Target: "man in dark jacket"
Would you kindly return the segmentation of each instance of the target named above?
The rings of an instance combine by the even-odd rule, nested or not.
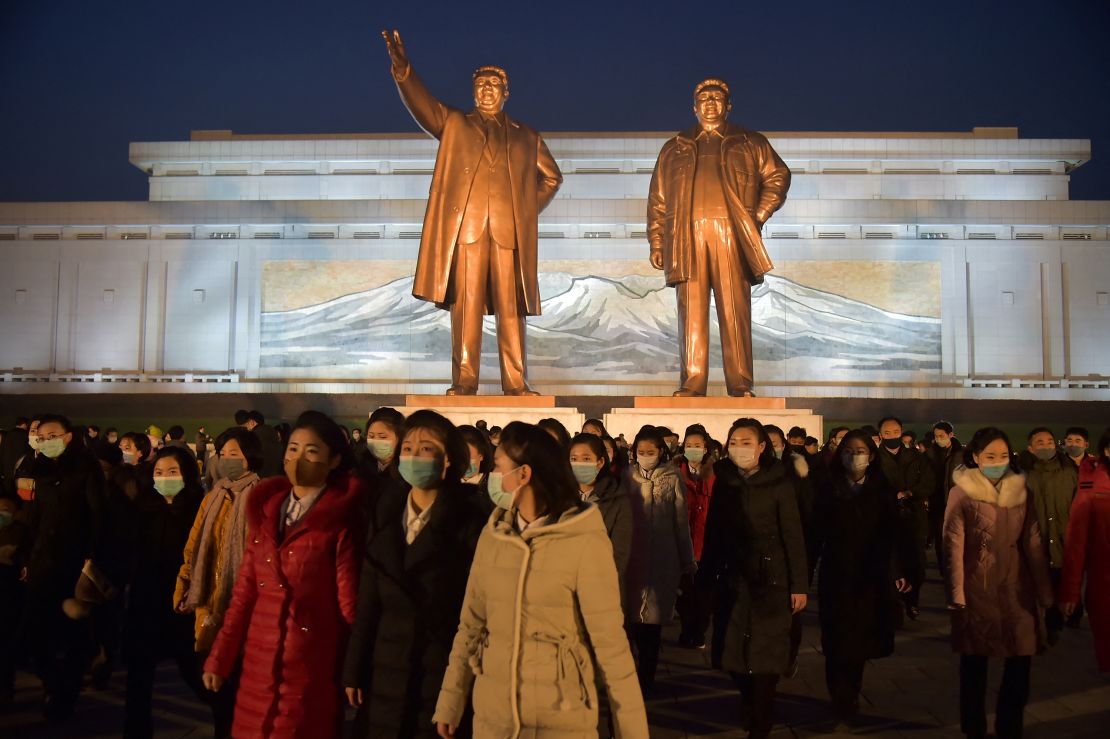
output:
[[[14,473],[16,465],[21,458],[31,451],[28,441],[28,430],[30,423],[29,419],[25,417],[18,417],[14,428],[5,433],[0,448],[0,480],[4,494],[11,496],[15,496],[15,478]]]
[[[903,424],[897,417],[885,417],[879,425],[882,448],[879,453],[883,473],[895,491],[903,533],[913,542],[917,560],[907,571],[907,579],[912,588],[903,598],[908,616],[915,621],[921,614],[918,607],[921,587],[925,579],[926,546],[928,534],[928,521],[927,514],[931,498],[935,492],[935,479],[932,468],[924,456],[914,448],[905,447],[902,439]]]
[[[952,474],[956,467],[962,463],[963,447],[955,436],[953,426],[946,421],[939,421],[933,425],[932,442],[926,449],[925,455],[932,467],[936,488],[928,506],[929,537],[933,542],[941,574],[945,576],[946,566],[943,554],[943,537],[942,532],[943,520],[949,492],[953,487]]]
[[[80,626],[65,617],[61,602],[73,596],[75,586],[96,535],[105,501],[105,482],[100,464],[75,436],[71,422],[62,415],[41,416],[38,432],[40,453],[28,469],[35,483],[35,497],[28,510],[29,548],[26,558],[26,603],[20,641],[30,648],[37,671],[46,691],[45,716],[50,719],[65,718],[72,714],[87,657],[87,635]],[[65,658],[59,663],[56,656],[63,649]]]
[[[1065,539],[1071,508],[1078,481],[1078,471],[1067,453],[1058,448],[1052,431],[1045,427],[1038,427],[1029,432],[1027,453],[1021,456],[1021,463],[1026,472],[1026,481],[1037,518],[1054,588],[1059,586],[1063,566]],[[1046,610],[1045,619],[1049,644],[1055,644],[1063,627],[1063,617],[1058,609],[1054,606]]]
[[[260,477],[265,478],[282,474],[284,450],[276,430],[266,424],[264,415],[256,410],[251,410],[245,424],[246,428],[257,436],[262,445],[263,463],[259,473]]]

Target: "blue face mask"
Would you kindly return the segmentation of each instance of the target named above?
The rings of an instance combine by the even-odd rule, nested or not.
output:
[[[980,465],[980,469],[985,476],[990,480],[995,481],[1003,477],[1009,467],[1009,463],[1001,463],[1003,464],[991,465]]]
[[[154,478],[154,488],[159,494],[168,499],[172,499],[184,489],[184,482],[183,478],[167,477]]]
[[[390,459],[394,454],[394,443],[387,439],[374,439],[369,442],[369,447],[374,457],[380,462],[384,462]]]
[[[467,472],[465,476],[467,478],[471,478],[479,474],[479,464],[472,461],[469,466]]]
[[[490,472],[487,482],[489,497],[496,506],[504,510],[510,510],[512,504],[515,491],[507,491],[502,488],[504,474],[510,474],[520,467],[517,467],[507,473],[503,473],[496,471]]]
[[[399,460],[399,473],[408,484],[415,488],[426,490],[441,478],[438,459],[430,457],[402,456]]]
[[[580,485],[587,485],[594,482],[599,474],[599,470],[595,463],[572,463],[571,466],[573,473],[577,481]]]
[[[705,453],[704,448],[686,448],[684,451],[684,455],[689,462],[693,464],[698,464],[703,460]]]

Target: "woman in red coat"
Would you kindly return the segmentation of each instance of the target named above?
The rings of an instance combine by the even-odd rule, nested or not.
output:
[[[218,690],[241,656],[243,662],[232,731],[234,736],[303,739],[324,739],[341,735],[343,716],[341,660],[356,610],[360,557],[365,537],[365,489],[359,479],[349,474],[352,453],[339,426],[321,412],[309,411],[301,415],[292,432],[284,456],[285,476],[267,479],[254,487],[248,506],[249,529],[254,535],[246,550],[225,618],[205,665],[204,683],[211,690]]]
[[[1058,594],[1061,610],[1066,617],[1071,617],[1080,598],[1080,588],[1085,573],[1087,578],[1086,601],[1099,669],[1104,672],[1110,671],[1110,428],[1102,434],[1097,448],[1098,456],[1091,455],[1085,458],[1080,467],[1077,494],[1072,506],[1065,538],[1064,566]]]

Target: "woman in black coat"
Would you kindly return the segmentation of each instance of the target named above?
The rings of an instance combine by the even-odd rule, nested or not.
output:
[[[348,647],[343,678],[349,702],[357,708],[353,737],[437,737],[432,718],[458,624],[472,559],[489,508],[482,508],[474,487],[460,482],[470,463],[469,449],[458,430],[447,419],[432,411],[417,411],[406,421],[399,452],[399,470],[406,482],[383,487],[377,502],[361,575],[357,614]],[[465,722],[455,736],[468,737],[469,723]]]
[[[787,673],[790,663],[790,635],[792,616],[805,608],[808,576],[805,542],[793,484],[776,458],[764,427],[754,419],[740,419],[731,428],[726,445],[728,456],[714,466],[716,481],[708,514],[699,575],[700,586],[716,589],[718,601],[714,619],[712,653],[713,663],[729,671],[741,691],[750,737],[767,737],[772,727],[775,689],[779,676]]]
[[[123,646],[127,665],[125,737],[149,737],[153,734],[151,700],[156,663],[164,658],[176,660],[181,677],[198,696],[205,697],[194,652],[193,615],[175,612],[173,595],[186,541],[204,493],[196,460],[189,450],[170,446],[158,451],[151,468],[151,477],[145,481],[133,502],[134,528]]]
[[[819,611],[822,635],[822,649],[826,659],[826,679],[834,713],[841,724],[849,725],[859,710],[858,699],[866,660],[888,656],[893,652],[894,632],[899,611],[898,592],[908,591],[903,560],[908,551],[901,539],[895,492],[882,473],[877,448],[868,434],[857,429],[846,434],[829,464],[829,474],[815,501],[815,532],[819,563]]]

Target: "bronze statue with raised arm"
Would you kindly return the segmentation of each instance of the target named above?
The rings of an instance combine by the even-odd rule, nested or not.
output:
[[[647,216],[651,265],[664,271],[667,284],[677,289],[681,375],[681,387],[674,393],[675,397],[706,395],[708,382],[710,292],[715,298],[722,348],[724,373],[729,396],[752,396],[753,374],[751,319],[751,285],[763,283],[763,275],[774,268],[761,238],[761,226],[785,202],[791,172],[763,135],[725,122],[731,107],[728,85],[716,78],[700,82],[694,90],[694,110],[699,124],[667,141],[659,154],[651,180]]]
[[[473,73],[474,110],[466,112],[446,106],[431,95],[413,69],[397,31],[383,33],[392,63],[392,74],[404,103],[422,129],[440,141],[423,227],[412,295],[450,310],[452,343],[452,383],[447,395],[468,395],[477,393],[481,355],[483,315],[495,314],[503,391],[508,395],[537,395],[527,384],[525,316],[540,314],[537,262],[538,215],[553,198],[562,181],[562,174],[538,132],[508,117],[502,109],[509,95],[508,76],[500,67],[482,66]]]

